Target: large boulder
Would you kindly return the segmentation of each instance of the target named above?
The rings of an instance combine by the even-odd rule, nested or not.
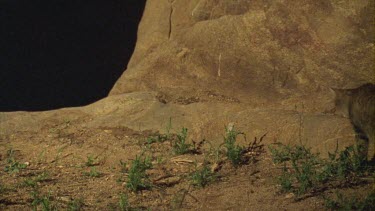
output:
[[[374,61],[374,1],[307,0],[303,1],[263,0],[241,0],[231,1],[209,0],[183,0],[179,1],[159,0],[148,0],[139,28],[137,46],[127,69],[111,91],[111,95],[136,91],[146,91],[155,90],[163,93],[172,100],[184,96],[206,98],[212,93],[218,93],[237,100],[255,105],[269,106],[274,105],[289,109],[302,102],[307,110],[321,111],[325,109],[324,104],[331,96],[327,96],[329,87],[354,87],[366,82],[375,82]]]

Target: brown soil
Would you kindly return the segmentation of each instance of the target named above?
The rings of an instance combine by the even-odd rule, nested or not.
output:
[[[298,201],[293,194],[280,193],[280,187],[277,186],[276,175],[280,174],[280,169],[273,164],[269,153],[266,147],[248,153],[249,162],[236,168],[231,165],[229,161],[221,157],[219,166],[216,170],[218,176],[215,181],[203,188],[193,186],[188,176],[195,170],[195,164],[200,167],[205,159],[215,164],[210,147],[217,143],[204,143],[198,153],[175,156],[170,141],[159,143],[146,144],[147,137],[158,133],[154,131],[136,131],[126,127],[102,127],[94,129],[86,128],[82,126],[86,119],[55,122],[44,122],[45,126],[38,133],[32,132],[21,132],[0,136],[1,182],[2,188],[0,198],[0,206],[2,210],[31,210],[33,201],[32,192],[37,189],[41,196],[50,194],[50,201],[60,209],[66,209],[72,200],[81,200],[83,204],[83,210],[118,210],[120,193],[128,194],[130,204],[133,208],[159,210],[181,209],[206,210],[320,210],[325,209],[322,193],[307,196]],[[120,160],[129,163],[138,155],[143,153],[152,157],[153,168],[146,172],[150,177],[152,188],[134,193],[126,189],[127,173],[120,164]],[[8,149],[13,149],[15,160],[29,165],[18,173],[10,174],[3,171],[7,163],[7,153]],[[346,192],[368,193],[371,189],[371,183],[360,186],[342,190]],[[101,175],[97,177],[91,177],[84,172],[89,172],[91,167],[87,166],[88,157],[94,158],[92,164]],[[35,178],[44,173],[48,175],[45,179],[36,183],[37,188],[25,185],[25,181]],[[324,194],[334,193],[334,189],[327,189]],[[239,140],[243,145],[245,140]]]

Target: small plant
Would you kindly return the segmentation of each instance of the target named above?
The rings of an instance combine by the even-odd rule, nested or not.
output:
[[[82,198],[78,199],[76,199],[69,201],[68,206],[68,210],[71,211],[77,211],[82,210],[83,206],[84,206],[84,202]]]
[[[175,142],[173,146],[175,154],[179,155],[188,153],[191,149],[191,144],[187,144],[187,135],[188,129],[186,128],[182,128],[182,130],[180,134],[177,134],[177,140],[175,140]]]
[[[243,134],[242,132],[237,132],[239,131],[234,130],[234,128],[230,129],[230,130],[226,128],[226,135],[224,138],[224,146],[226,149],[226,154],[227,158],[231,161],[234,166],[238,166],[242,161],[242,154],[244,150],[244,148],[238,145],[236,145],[236,140],[238,135]]]
[[[23,185],[30,187],[35,188],[38,186],[38,183],[48,180],[49,176],[47,172],[44,172],[35,177],[31,178],[27,178],[23,181]]]
[[[22,169],[24,169],[28,166],[26,164],[22,164],[15,160],[14,155],[14,151],[13,149],[9,149],[7,152],[7,161],[8,165],[6,166],[4,170],[10,174],[17,173]]]
[[[39,164],[45,162],[46,158],[45,156],[46,154],[46,148],[45,148],[41,151],[43,152],[40,152],[37,159],[37,163]]]
[[[148,144],[157,143],[161,143],[166,141],[169,140],[169,136],[162,134],[156,134],[158,135],[148,137],[146,140],[147,145]]]
[[[179,190],[177,193],[175,193],[170,205],[170,210],[181,210],[182,206],[183,203],[186,197],[186,195],[189,195],[188,190],[184,189]]]
[[[200,169],[197,168],[197,165],[195,165],[195,172],[193,172],[191,176],[192,184],[199,187],[204,187],[215,180],[216,178],[216,177],[215,173],[211,171],[208,164],[205,162],[204,161],[203,167]]]
[[[97,178],[102,176],[102,174],[98,171],[97,171],[96,167],[91,167],[89,172],[84,172],[84,175],[89,177],[93,177]]]
[[[170,131],[172,128],[172,119],[170,118],[168,123],[166,127],[166,134],[157,134],[153,136],[151,136],[146,139],[146,143],[148,144],[157,143],[161,143],[171,139],[171,135]]]
[[[0,183],[0,196],[10,190],[11,190],[13,189],[5,185]]]
[[[325,205],[328,209],[335,210],[374,210],[375,208],[375,191],[373,190],[368,194],[366,198],[361,200],[360,198],[356,197],[345,197],[340,193],[336,192],[336,196],[337,200],[332,199],[330,198],[324,197],[325,201]]]
[[[2,193],[6,192],[6,189],[3,184],[0,183],[0,194],[4,194]]]
[[[166,160],[161,156],[157,157],[156,158],[156,163],[160,165],[161,164],[166,163]]]
[[[119,163],[120,167],[120,172],[122,173],[126,173],[128,169],[127,168],[127,163],[121,160],[120,161],[120,165]]]
[[[288,174],[288,169],[285,164],[282,170],[282,175],[278,177],[278,180],[281,186],[281,190],[284,192],[288,192],[292,189],[293,185],[293,180],[289,173]]]
[[[218,163],[222,160],[221,159],[222,154],[224,154],[222,151],[221,146],[217,147],[211,146],[213,145],[209,142],[208,142],[210,146],[210,149],[208,154],[208,158],[214,163]]]
[[[273,161],[276,165],[281,163],[283,165],[282,172],[282,176],[278,177],[279,182],[281,186],[283,192],[293,191],[297,196],[305,193],[316,185],[320,182],[318,166],[321,162],[316,155],[312,154],[309,149],[308,149],[303,146],[298,146],[292,147],[278,144],[279,148],[274,148],[270,147],[271,152]]]
[[[354,174],[354,176],[360,176],[367,171],[370,167],[367,165],[366,160],[363,159],[358,152],[358,145],[353,145],[355,146],[350,146],[348,147],[344,150],[339,153],[337,153],[337,149],[334,154],[329,154],[329,158],[330,158],[329,164],[332,164],[325,170],[329,173],[332,174],[336,174],[339,178],[343,179],[346,178],[352,174]]]
[[[146,173],[146,170],[152,168],[151,159],[150,157],[146,157],[142,159],[142,156],[136,156],[135,160],[132,161],[129,171],[128,176],[128,180],[126,186],[132,191],[138,191],[142,189],[147,189],[151,187],[148,177]]]
[[[124,194],[120,194],[119,205],[120,211],[130,211],[131,209],[130,204],[129,206],[128,196]]]
[[[86,166],[91,167],[89,166],[94,166],[95,164],[95,159],[92,155],[88,155],[90,156],[87,156],[87,160],[85,164]]]
[[[166,136],[169,140],[170,136],[170,131],[172,128],[172,119],[170,116],[169,121],[166,127],[166,133],[167,131]]]
[[[39,192],[34,190],[34,191],[31,192],[32,199],[32,203],[31,204],[33,208],[33,211],[34,211],[38,210],[38,206],[41,206],[41,210],[44,211],[50,211],[57,210],[57,206],[51,202],[51,196],[49,192],[48,195],[43,195],[41,196]]]

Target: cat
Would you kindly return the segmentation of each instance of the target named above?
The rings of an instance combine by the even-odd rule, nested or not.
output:
[[[357,88],[351,89],[339,89],[331,88],[335,94],[335,112],[341,112],[344,116],[349,117],[351,123],[356,133],[357,144],[359,147],[358,151],[360,155],[363,158],[374,161],[375,149],[375,84],[367,83]]]

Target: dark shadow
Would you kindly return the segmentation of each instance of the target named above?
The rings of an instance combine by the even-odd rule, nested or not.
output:
[[[107,96],[116,81],[124,71],[135,47],[138,24],[143,13],[146,0],[73,0],[0,0],[0,111],[15,111],[19,110],[32,111],[50,110],[60,108],[86,105]]]

